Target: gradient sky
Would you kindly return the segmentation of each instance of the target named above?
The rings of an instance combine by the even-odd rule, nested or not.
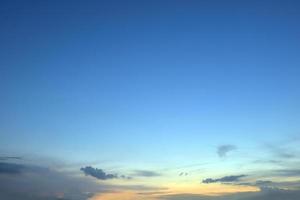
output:
[[[208,194],[212,191],[229,191],[231,187],[238,191],[256,191],[257,186],[236,186],[221,184],[202,184],[202,180],[208,178],[219,178],[234,175],[251,174],[252,180],[265,170],[297,170],[300,163],[299,152],[300,132],[300,25],[300,3],[296,1],[156,1],[0,1],[0,152],[3,160],[11,164],[16,161],[6,156],[18,156],[27,164],[38,163],[50,169],[71,171],[86,166],[92,166],[110,172],[130,176],[131,180],[107,180],[112,185],[140,185],[166,187],[177,194],[194,193]],[[280,180],[299,181],[300,172]],[[123,188],[129,199],[135,199],[134,195]],[[269,175],[268,180],[276,180],[276,175]],[[103,199],[111,199],[109,192]]]

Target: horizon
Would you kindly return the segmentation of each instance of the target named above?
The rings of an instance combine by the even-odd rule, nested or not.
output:
[[[300,53],[299,33],[300,3],[294,0],[233,1],[192,1],[168,0],[156,1],[119,0],[105,1],[39,1],[35,0],[19,1],[4,1],[0,1],[0,67],[0,199],[13,200],[172,200],[300,200]]]

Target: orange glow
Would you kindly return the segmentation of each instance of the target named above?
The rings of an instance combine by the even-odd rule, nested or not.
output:
[[[89,200],[121,200],[119,199],[126,200],[156,200],[158,199],[150,196],[152,195],[147,196],[145,195],[141,195],[132,191],[123,191],[123,192],[105,193],[96,195]]]
[[[96,195],[89,200],[121,200],[119,199],[126,200],[158,200],[161,196],[166,195],[187,194],[216,196],[221,195],[233,193],[246,192],[258,192],[260,188],[250,186],[246,186],[226,185],[218,184],[204,185],[204,184],[199,186],[185,185],[175,185],[169,186],[170,189],[159,192],[148,192],[143,193],[140,191],[118,191],[110,193],[105,193]]]
[[[220,195],[232,193],[245,192],[255,192],[260,191],[259,188],[252,186],[240,186],[234,185],[214,184],[205,184],[194,186],[196,185],[187,185],[179,184],[177,185],[169,185],[169,188],[172,188],[172,193],[175,194],[187,193],[192,194],[212,195]]]

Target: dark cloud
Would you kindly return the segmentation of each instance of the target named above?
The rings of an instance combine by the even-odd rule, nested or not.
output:
[[[24,164],[12,163],[1,163],[2,174],[0,172],[0,199],[7,200],[59,200],[79,200],[88,199],[95,194],[124,190],[136,190],[141,192],[165,190],[167,188],[157,187],[150,187],[143,185],[117,185],[105,184],[105,182],[96,182],[84,176],[78,176],[79,171],[71,171],[57,170],[41,166],[23,163]],[[106,178],[112,177],[110,175],[105,173]]]
[[[300,181],[280,181],[276,182],[267,180],[257,180],[257,181],[249,183],[239,183],[236,185],[244,185],[251,186],[255,186],[259,188],[263,191],[274,190],[284,190],[288,189],[292,190],[296,190],[300,189]]]
[[[272,191],[276,190],[280,190],[288,188],[291,189],[295,190],[300,189],[300,181],[282,181],[276,182],[268,180],[258,180],[254,182],[242,183],[244,182],[238,183],[237,184],[237,185],[241,185],[254,186],[258,187],[263,191],[272,190]]]
[[[17,200],[21,199],[28,200],[45,200],[66,199],[79,200],[86,199],[95,193],[102,192],[109,188],[108,186],[100,185],[93,182],[86,178],[72,176],[72,175],[66,172],[61,172],[54,170],[52,170],[46,167],[33,165],[29,165],[25,163],[20,164],[18,163],[0,163],[0,167],[1,171],[0,176],[0,199],[11,200]]]
[[[271,189],[267,189],[259,192],[247,192],[231,194],[227,195],[213,196],[209,196],[193,194],[187,194],[167,195],[162,195],[160,199],[167,200],[299,200],[300,198],[300,190],[287,190]]]
[[[255,185],[259,186],[263,186],[272,184],[273,182],[272,181],[264,180],[257,180],[255,183]]]
[[[90,166],[87,166],[80,169],[80,170],[84,172],[85,175],[88,175],[96,178],[102,180],[113,179],[118,178],[118,175],[116,174],[111,174],[105,173],[102,169],[94,168]]]
[[[12,163],[0,162],[0,174],[20,174],[26,167],[24,165],[20,164]]]
[[[161,176],[161,174],[153,171],[145,170],[135,170],[133,174],[131,175],[135,176],[148,177],[154,177]]]
[[[23,157],[13,156],[0,156],[0,161],[14,160],[21,160],[22,158]]]
[[[120,175],[119,178],[126,179],[130,180],[131,179],[133,178],[130,176]]]
[[[232,182],[236,182],[240,180],[240,178],[242,178],[248,175],[237,175],[235,176],[227,176],[220,178],[216,179],[208,178],[203,180],[202,183],[207,183],[205,184],[212,183],[221,182],[221,183],[225,182],[223,183]]]
[[[235,184],[237,185],[252,186],[256,186],[260,188],[273,187],[274,183],[273,181],[265,180],[258,180],[254,182],[242,182]]]
[[[0,174],[13,174],[15,175],[20,174],[18,175],[25,173],[34,173],[38,172],[40,173],[44,173],[49,170],[48,168],[32,165],[16,163],[6,162],[0,162]]]
[[[217,150],[217,155],[218,153],[219,157],[226,157],[227,153],[236,149],[237,149],[237,147],[233,145],[223,145],[219,146]]]
[[[187,176],[189,174],[186,172],[182,172],[178,175],[181,176]]]

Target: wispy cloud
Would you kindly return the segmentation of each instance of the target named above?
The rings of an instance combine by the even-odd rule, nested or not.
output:
[[[227,182],[236,182],[240,180],[240,178],[242,178],[248,175],[234,175],[232,176],[227,176],[220,178],[215,179],[209,178],[203,180],[202,183],[207,183],[205,184],[211,183],[222,182],[220,183]]]
[[[291,150],[284,148],[280,146],[277,146],[269,144],[265,144],[265,146],[273,155],[274,156],[279,159],[288,159],[295,158],[296,156]]]
[[[300,170],[298,169],[281,169],[279,170],[274,170],[272,171],[273,175],[278,176],[293,177],[300,177]]]
[[[0,156],[0,161],[14,160],[21,160],[22,158],[23,157],[13,156]]]
[[[194,194],[181,194],[163,195],[162,194],[161,199],[168,200],[280,200],[284,199],[291,200],[299,200],[300,198],[300,190],[285,190],[273,189],[269,189],[260,191],[261,192],[245,192],[227,195],[215,196],[209,196]]]
[[[231,145],[227,144],[228,145],[222,145],[217,148],[217,153],[219,157],[226,157],[228,152],[238,149],[237,148],[235,145]]]
[[[161,174],[157,172],[148,170],[134,170],[134,173],[133,171],[132,176],[136,176],[147,177],[154,177],[161,176]]]

